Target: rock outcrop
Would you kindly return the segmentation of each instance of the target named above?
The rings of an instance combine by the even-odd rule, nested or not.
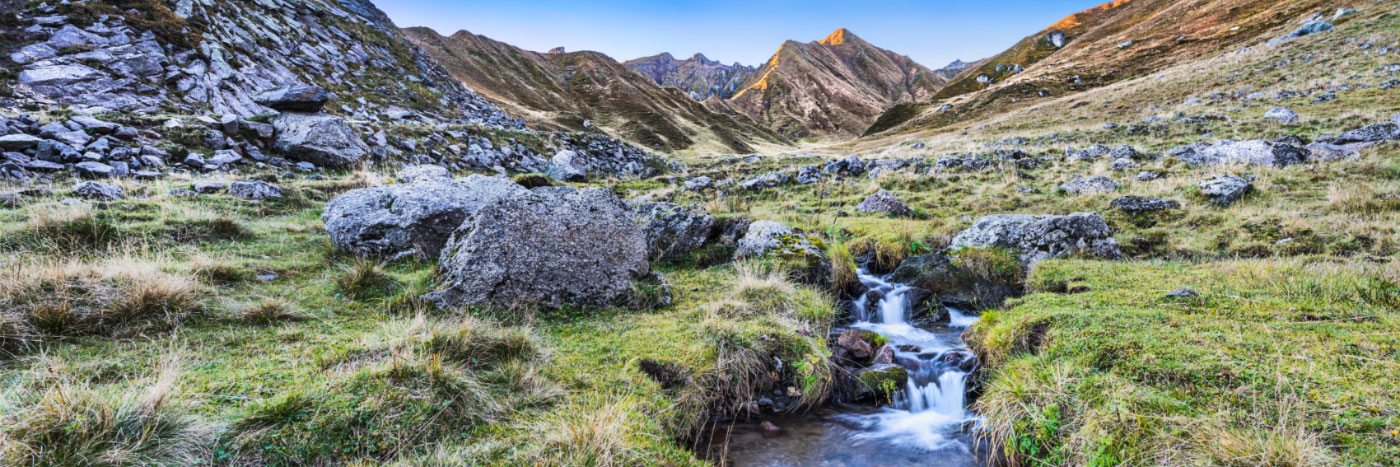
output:
[[[525,304],[558,307],[569,305],[607,306],[629,306],[638,298],[633,285],[653,278],[647,259],[646,236],[625,204],[609,191],[597,188],[545,187],[526,192],[513,192],[485,202],[466,223],[457,229],[442,252],[440,260],[442,287],[424,297],[441,307],[474,306],[508,307]]]
[[[702,208],[695,205],[683,206],[670,203],[652,202],[630,203],[646,236],[648,257],[653,260],[676,260],[702,247],[709,236],[717,220]]]
[[[393,259],[409,256],[437,258],[453,233],[466,222],[482,205],[500,196],[528,192],[525,188],[506,178],[473,175],[459,180],[448,177],[416,177],[403,183],[383,185],[353,190],[339,196],[328,203],[322,217],[332,243],[343,250],[365,257]]]
[[[1046,259],[1077,255],[1114,259],[1121,257],[1118,245],[1105,221],[1096,213],[1074,213],[1066,216],[1015,214],[993,215],[980,218],[969,228],[956,235],[952,242],[952,247],[1001,247],[1017,252],[1023,264],[1029,267]]]

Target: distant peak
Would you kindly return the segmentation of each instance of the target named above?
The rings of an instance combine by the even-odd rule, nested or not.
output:
[[[702,53],[696,53],[688,59],[693,62],[705,63],[709,63],[711,61]]]
[[[851,40],[857,39],[857,37],[846,28],[839,28],[824,39],[820,41],[820,44],[830,46],[841,45]]]

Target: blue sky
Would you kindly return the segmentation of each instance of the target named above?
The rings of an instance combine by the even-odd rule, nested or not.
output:
[[[909,56],[924,65],[936,69],[956,59],[970,60],[990,56],[1070,14],[1098,5],[1106,0],[993,0],[971,1],[931,0],[805,0],[701,0],[663,1],[617,0],[585,2],[546,0],[470,1],[464,0],[376,0],[377,5],[401,27],[428,26],[446,35],[463,29],[530,50],[543,51],[561,45],[571,50],[596,50],[623,61],[668,51],[680,58],[699,52],[713,59],[755,65],[765,62],[783,41],[790,39],[804,42],[818,40],[843,26],[872,44]]]

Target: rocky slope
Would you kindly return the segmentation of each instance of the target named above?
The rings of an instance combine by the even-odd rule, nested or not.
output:
[[[622,64],[629,69],[641,74],[659,85],[677,88],[684,92],[697,101],[703,101],[711,97],[726,99],[732,96],[757,72],[757,68],[738,64],[728,65],[709,59],[702,54],[696,54],[688,59],[678,60],[668,53],[626,61]]]
[[[0,93],[6,113],[15,118],[4,120],[4,136],[16,139],[3,158],[6,177],[28,179],[76,167],[83,176],[156,178],[173,171],[236,172],[254,166],[290,167],[302,162],[304,170],[386,163],[433,163],[455,170],[511,172],[567,172],[588,175],[636,175],[665,166],[644,151],[602,135],[534,132],[464,86],[424,51],[412,44],[382,12],[365,0],[291,2],[282,0],[218,2],[206,0],[124,0],[115,2],[77,2],[35,6],[4,17],[5,40],[0,50],[10,63]],[[549,156],[567,152],[562,168]]]
[[[405,34],[446,65],[456,77],[511,111],[543,126],[579,131],[600,130],[656,150],[670,151],[689,149],[729,152],[751,152],[755,144],[773,144],[782,141],[778,135],[752,123],[748,118],[713,112],[683,92],[662,87],[603,54],[587,51],[540,54],[464,31],[445,37],[428,28],[408,28]]]
[[[907,57],[873,46],[844,28],[819,41],[807,43],[792,41],[785,42],[768,62],[730,99],[730,104],[764,124],[784,134],[798,137],[815,136],[849,137],[859,134],[885,110],[894,104],[928,99],[944,86],[946,77],[916,63]]]
[[[1067,17],[1041,31],[1029,36],[1007,50],[963,72],[933,97],[937,102],[893,107],[865,133],[874,134],[898,127],[908,129],[936,127],[972,118],[1010,111],[1029,102],[1060,97],[1146,75],[1183,62],[1200,60],[1265,42],[1312,20],[1331,18],[1339,5],[1317,0],[1232,0],[1228,2],[1148,0],[1116,0]]]

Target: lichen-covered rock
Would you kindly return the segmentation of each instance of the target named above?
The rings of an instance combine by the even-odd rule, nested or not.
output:
[[[1182,205],[1176,201],[1149,197],[1130,196],[1126,196],[1115,199],[1109,205],[1131,215],[1136,215],[1149,212],[1180,209]]]
[[[452,177],[448,169],[440,166],[427,164],[429,165],[416,165],[403,168],[397,173],[395,178],[402,183],[410,183],[423,180],[431,180],[435,179],[450,180]]]
[[[647,259],[646,237],[625,204],[609,191],[597,188],[575,190],[565,187],[546,187],[527,192],[514,192],[489,200],[452,235],[440,258],[442,288],[423,297],[439,306],[449,308],[467,305],[505,307],[524,304],[558,307],[568,305],[625,306],[634,304],[637,298],[633,285],[653,277]]]
[[[1280,107],[1269,111],[1263,117],[1274,120],[1286,125],[1290,125],[1297,122],[1300,116],[1294,111],[1290,109]]]
[[[1214,174],[1208,179],[1197,183],[1201,194],[1207,197],[1216,204],[1225,207],[1231,206],[1237,201],[1242,198],[1252,190],[1252,183],[1243,177],[1227,174]]]
[[[556,180],[567,182],[587,182],[587,172],[586,168],[582,167],[580,157],[576,151],[568,150],[563,150],[556,153],[551,159],[547,172],[550,177]]]
[[[330,99],[330,94],[318,86],[302,85],[278,87],[264,91],[253,97],[257,104],[280,111],[288,111],[314,113],[321,111]]]
[[[1066,216],[1014,214],[991,215],[979,219],[969,228],[959,233],[952,242],[952,247],[971,247],[1006,248],[1016,252],[1024,265],[1028,267],[1046,259],[1063,257],[1075,254],[1110,259],[1121,258],[1121,252],[1106,222],[1097,213],[1074,213]]]
[[[738,247],[735,253],[735,258],[747,258],[760,257],[772,254],[787,255],[821,255],[820,251],[809,237],[798,234],[791,228],[775,221],[760,220],[751,223],[742,239],[738,242]]]
[[[867,393],[887,398],[892,398],[901,389],[905,387],[909,379],[908,372],[904,367],[896,364],[879,364],[859,370],[856,377],[863,383],[864,389]]]
[[[630,203],[646,236],[648,255],[652,260],[675,260],[700,248],[708,238],[715,223],[715,218],[698,205],[683,206],[670,203],[651,202]]]
[[[1113,192],[1118,190],[1118,184],[1111,179],[1103,176],[1092,176],[1078,179],[1065,183],[1060,186],[1061,190],[1073,194],[1100,194]]]
[[[369,148],[353,130],[339,117],[323,114],[308,114],[284,113],[272,120],[277,132],[274,148],[292,160],[309,162],[318,166],[338,168],[351,166],[369,154]]]
[[[1391,121],[1372,125],[1347,132],[1333,140],[1333,144],[1343,145],[1357,143],[1369,143],[1380,142],[1390,140],[1400,140],[1400,122]]]
[[[419,177],[405,183],[376,186],[349,191],[337,197],[327,204],[322,218],[332,243],[343,250],[365,257],[394,259],[414,255],[424,258],[437,258],[450,237],[479,208],[488,201],[507,194],[526,192],[525,188],[506,178],[472,175],[460,180],[435,177]]]
[[[882,189],[868,197],[859,204],[856,209],[863,212],[886,213],[901,216],[906,216],[913,215],[913,211],[892,194],[886,190]]]
[[[918,295],[919,300],[911,302],[916,310],[924,309],[928,301],[935,300],[940,304],[968,309],[984,309],[1000,307],[1006,300],[1020,295],[1022,288],[1019,280],[1022,266],[1018,257],[1006,252],[991,251],[987,254],[999,258],[1004,255],[1008,264],[1002,264],[1004,274],[987,275],[974,273],[958,264],[953,257],[943,253],[934,253],[910,257],[901,262],[889,278],[896,283],[911,285],[927,292]],[[946,320],[947,315],[940,315],[937,320]]]
[[[114,201],[124,199],[124,192],[123,187],[88,181],[79,183],[73,187],[72,194],[77,197],[105,201]]]
[[[1309,151],[1308,162],[1332,162],[1360,158],[1360,152],[1351,147],[1319,142],[1307,145],[1306,148]]]
[[[1212,145],[1194,145],[1180,147],[1172,150],[1169,154],[1191,165],[1213,165],[1244,164],[1256,166],[1279,167],[1304,162],[1308,156],[1307,150],[1287,144],[1258,140],[1236,142],[1222,141]]]
[[[271,198],[279,198],[283,196],[283,191],[281,187],[277,185],[259,180],[250,180],[234,182],[229,185],[228,192],[230,196],[246,200],[254,201]]]

